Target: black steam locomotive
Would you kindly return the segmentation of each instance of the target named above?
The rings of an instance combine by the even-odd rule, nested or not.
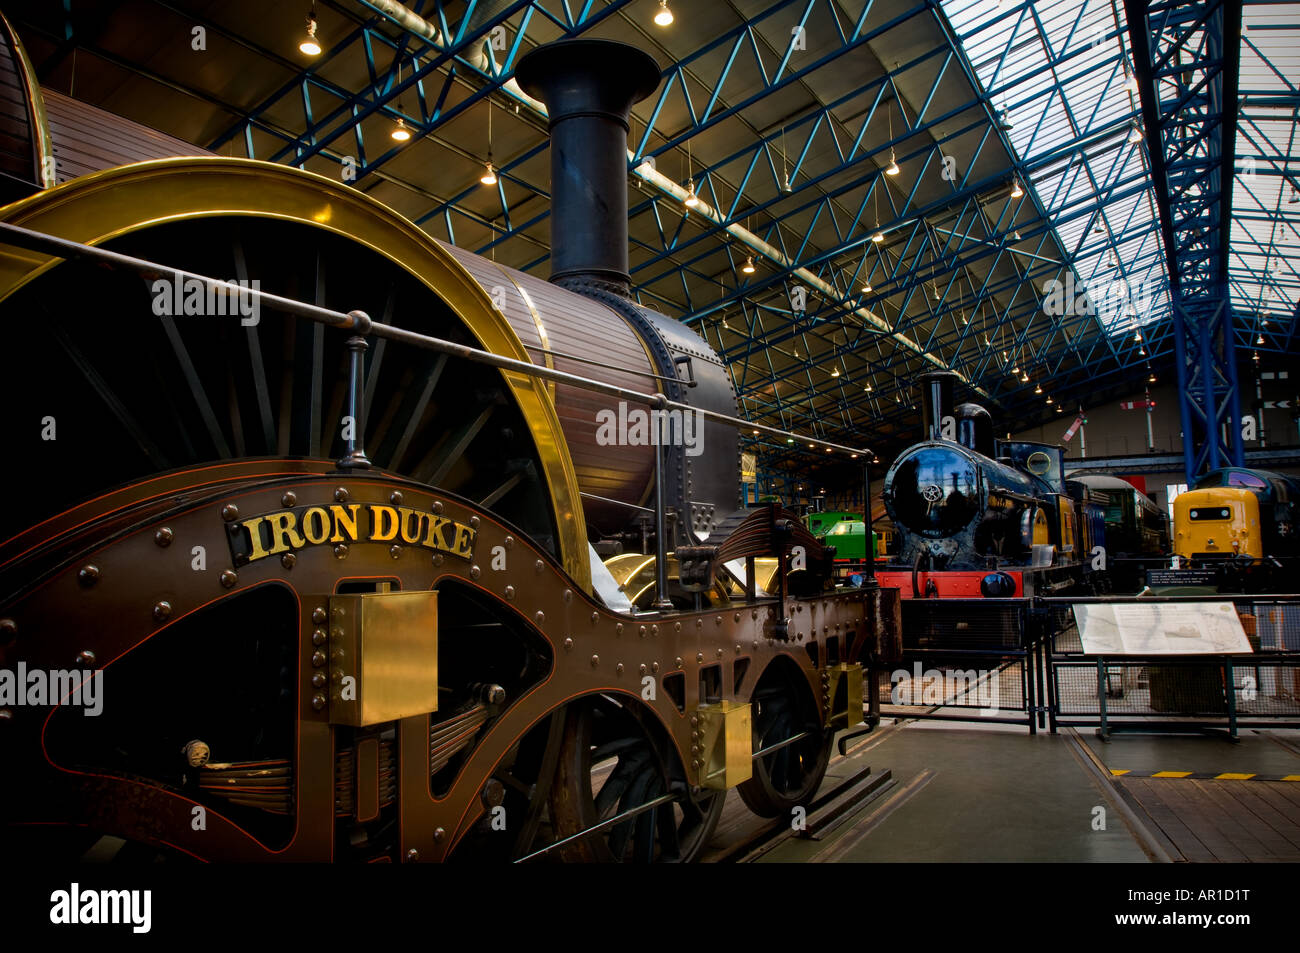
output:
[[[1107,481],[1065,480],[1061,447],[1031,442],[994,440],[989,412],[973,402],[953,406],[952,395],[956,374],[938,371],[922,376],[925,441],[906,449],[885,475],[883,502],[900,536],[896,561],[878,573],[883,585],[900,587],[903,597],[1013,597],[1086,588],[1108,590],[1117,584],[1107,540],[1122,541],[1124,558],[1162,556],[1168,545],[1167,525],[1157,507],[1144,496],[1128,509],[1112,505],[1113,488]]]

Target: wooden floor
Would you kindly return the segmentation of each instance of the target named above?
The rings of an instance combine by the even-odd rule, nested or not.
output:
[[[1191,862],[1300,862],[1300,782],[1241,780],[1212,780],[1185,778],[1117,778],[1117,784],[1153,831],[1158,830],[1167,842],[1163,845],[1173,860]]]

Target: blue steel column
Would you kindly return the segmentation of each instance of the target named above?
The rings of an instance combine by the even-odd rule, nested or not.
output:
[[[1125,6],[1142,107],[1147,146],[1169,272],[1186,480],[1190,483],[1204,470],[1243,463],[1238,380],[1228,273],[1228,230],[1230,226],[1242,12],[1242,0],[1204,0],[1193,2],[1126,0]]]

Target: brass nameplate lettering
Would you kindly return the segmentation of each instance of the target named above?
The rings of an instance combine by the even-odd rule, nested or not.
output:
[[[229,542],[236,566],[312,546],[363,543],[383,543],[418,547],[468,560],[472,557],[477,530],[446,517],[408,507],[374,503],[333,503],[284,509],[228,524]]]

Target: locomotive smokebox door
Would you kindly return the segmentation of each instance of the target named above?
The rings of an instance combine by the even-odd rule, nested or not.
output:
[[[361,727],[437,711],[438,653],[437,591],[427,591],[335,595],[329,599],[329,719],[330,723]]]
[[[700,786],[707,789],[721,790],[733,787],[750,779],[752,772],[752,733],[750,704],[725,701],[702,705],[697,710],[699,721],[696,730],[700,751],[697,757],[702,764],[700,768]]]

